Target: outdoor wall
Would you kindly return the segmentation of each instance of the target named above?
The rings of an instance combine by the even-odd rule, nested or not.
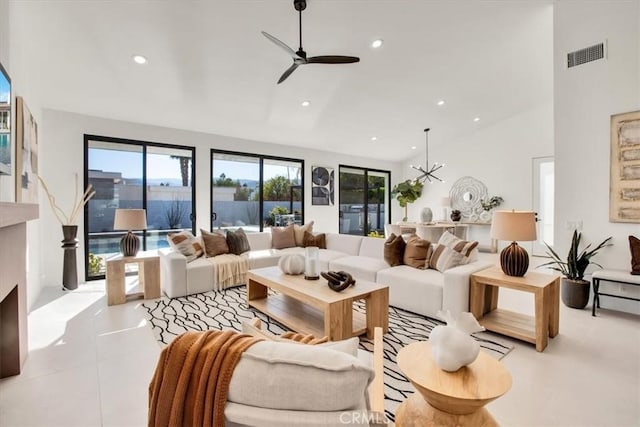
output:
[[[556,159],[556,217],[555,228],[557,248],[565,254],[570,243],[571,230],[566,228],[567,221],[582,221],[585,242],[596,243],[612,235],[614,246],[604,250],[594,259],[607,268],[630,270],[628,235],[640,236],[640,224],[613,223],[609,221],[610,115],[640,110],[640,7],[638,1],[611,1],[603,2],[556,2],[554,8],[554,49],[555,53],[554,82],[555,155]],[[565,67],[566,53],[604,41],[608,44],[607,60],[600,60],[569,69]],[[603,306],[625,307],[635,312],[640,312],[639,303],[602,298]],[[621,290],[639,295],[637,287]]]
[[[489,197],[497,195],[505,199],[500,209],[532,210],[532,158],[553,156],[553,107],[550,96],[549,102],[490,126],[480,128],[474,133],[453,141],[438,141],[430,137],[429,162],[445,163],[445,167],[440,170],[437,175],[446,182],[425,185],[422,197],[408,207],[408,220],[419,220],[422,207],[431,207],[436,221],[443,218],[443,210],[441,204],[442,197],[448,196],[451,187],[457,179],[466,176],[474,177],[487,186]],[[423,151],[405,164],[403,170],[405,179],[412,179],[418,176],[418,172],[410,168],[410,164],[424,164],[425,156]],[[485,243],[489,242],[488,227],[473,227],[469,229],[473,238]],[[394,199],[393,205],[399,205]]]
[[[83,134],[89,134],[196,147],[196,229],[210,229],[210,148],[304,159],[305,164],[305,221],[315,220],[314,229],[319,231],[338,232],[338,206],[311,206],[311,166],[319,165],[333,167],[337,172],[339,163],[378,169],[390,170],[394,182],[400,171],[399,163],[395,163],[351,156],[337,156],[333,153],[215,135],[112,120],[44,109],[42,127],[45,131],[46,139],[41,140],[40,149],[42,161],[41,172],[50,189],[55,194],[61,206],[71,206],[73,199],[73,173],[83,174]],[[50,254],[42,260],[42,281],[47,286],[59,286],[62,267],[62,251],[60,247],[60,226],[45,201],[41,199],[41,214],[40,227],[51,232],[43,233],[39,243],[41,252]],[[84,277],[84,243],[81,239],[78,254],[79,277]],[[79,223],[78,236],[84,236],[83,224]]]

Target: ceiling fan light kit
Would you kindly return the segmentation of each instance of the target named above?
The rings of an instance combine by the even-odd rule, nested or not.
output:
[[[300,65],[315,64],[346,64],[360,62],[358,57],[338,55],[328,55],[308,57],[302,46],[302,11],[306,9],[306,0],[293,0],[294,7],[299,13],[299,49],[295,51],[283,42],[264,31],[261,32],[265,37],[288,53],[293,58],[293,63],[282,75],[278,81],[278,85],[288,78]]]
[[[425,169],[421,165],[417,166],[410,166],[422,174],[414,180],[424,183],[427,181],[432,184],[434,181],[445,182],[441,178],[437,177],[434,173],[446,165],[442,164],[439,164],[436,162],[429,168],[428,151],[428,133],[430,128],[424,129],[426,137],[426,158]]]

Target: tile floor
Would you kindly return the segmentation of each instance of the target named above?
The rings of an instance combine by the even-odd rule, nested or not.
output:
[[[46,287],[29,317],[30,353],[21,375],[0,381],[0,426],[146,426],[147,388],[159,353],[159,349],[137,300],[123,305],[107,307],[103,281],[82,285],[74,292],[64,292],[56,287]],[[487,406],[501,426],[640,426],[640,316],[603,309],[597,318],[591,317],[590,310],[573,310],[561,305],[560,332],[543,353],[537,353],[533,345],[505,338],[515,344],[515,349],[502,360],[513,376],[512,390]],[[501,290],[499,306],[528,313],[533,313],[533,302],[528,294]]]

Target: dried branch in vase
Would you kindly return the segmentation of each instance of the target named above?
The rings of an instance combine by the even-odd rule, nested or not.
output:
[[[75,174],[75,194],[73,207],[70,214],[67,216],[60,206],[57,203],[55,198],[48,188],[42,177],[36,174],[46,194],[51,207],[54,214],[61,225],[75,225],[81,212],[86,204],[96,193],[91,183],[87,188],[79,200],[78,174]]]

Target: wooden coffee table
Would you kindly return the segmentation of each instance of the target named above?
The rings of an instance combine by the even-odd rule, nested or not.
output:
[[[247,300],[248,304],[273,318],[294,331],[319,337],[328,336],[330,340],[341,340],[366,333],[368,338],[374,338],[374,327],[382,327],[385,334],[388,329],[388,286],[359,280],[352,286],[341,292],[335,292],[329,288],[325,279],[313,280],[305,280],[303,276],[285,275],[277,266],[250,270],[247,275]],[[364,300],[366,305],[366,315],[353,311],[353,301]],[[267,292],[270,288],[278,292],[274,295]]]
[[[481,427],[491,427],[499,425],[484,406],[505,393],[510,389],[512,382],[510,374],[500,362],[482,351],[474,362],[454,372],[446,372],[437,367],[432,357],[430,344],[426,341],[413,343],[401,349],[397,357],[397,365],[413,385],[418,390],[397,408],[395,422],[397,427],[456,426]]]

